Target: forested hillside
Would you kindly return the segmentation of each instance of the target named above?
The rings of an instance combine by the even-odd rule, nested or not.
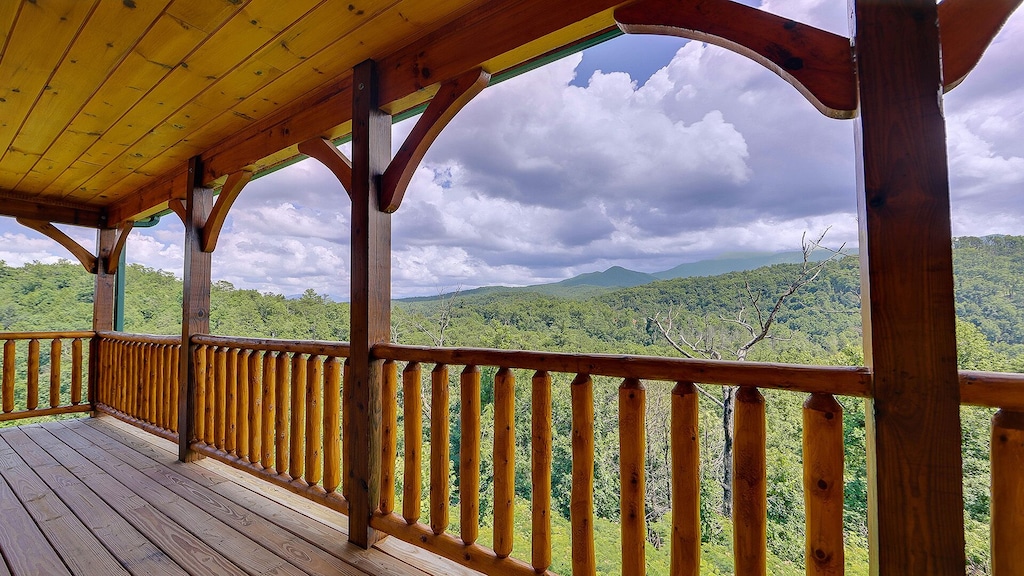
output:
[[[757,326],[757,312],[766,313],[800,273],[800,264],[779,264],[747,272],[659,281],[615,291],[594,291],[583,285],[570,297],[519,290],[495,289],[394,303],[392,338],[399,343],[583,352],[734,358],[751,338],[746,326]],[[1024,237],[959,238],[954,245],[960,366],[965,369],[1024,371]],[[769,336],[744,351],[747,360],[853,366],[862,363],[858,260],[849,256],[831,263],[780,306]],[[349,304],[333,302],[311,291],[293,299],[234,288],[224,282],[214,284],[211,300],[211,328],[216,334],[303,339],[347,339]],[[803,510],[800,463],[800,408],[804,398],[790,393],[766,393],[769,424],[769,539],[773,574],[802,573]],[[89,328],[93,279],[78,265],[63,263],[15,268],[0,264],[0,329],[8,331]],[[723,439],[719,387],[702,396],[702,520],[706,573],[730,573],[730,525],[724,514],[721,481]],[[595,483],[599,556],[605,573],[616,573],[618,496],[616,411],[615,382],[598,381],[596,390],[597,473]],[[652,573],[667,573],[668,501],[667,384],[648,384],[648,480],[649,561]],[[988,470],[988,410],[963,410],[965,493],[971,573],[987,574]],[[134,265],[127,268],[126,331],[172,335],[180,329],[181,284],[172,275]],[[846,516],[849,574],[866,573],[866,483],[863,402],[845,397],[846,481]],[[554,382],[555,462],[555,546],[567,545],[570,467],[568,380]],[[529,445],[519,442],[516,490],[526,507],[530,494]],[[517,389],[517,435],[530,437],[528,386]],[[459,437],[457,407],[453,406],[451,452],[456,486]],[[486,404],[492,373],[485,372],[484,449],[488,446],[493,409]],[[491,491],[489,462],[484,458],[481,491]],[[556,553],[555,571],[566,572],[565,558]],[[486,535],[489,512],[485,495],[481,511]],[[515,545],[521,551],[529,548],[525,539]]]

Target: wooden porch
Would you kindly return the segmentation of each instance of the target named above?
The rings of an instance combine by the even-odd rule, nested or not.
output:
[[[107,416],[99,418],[80,418],[0,429],[0,575],[37,575],[278,574],[344,575],[383,574],[422,576],[429,574],[469,574],[474,572],[392,538],[366,550],[348,543],[347,518],[211,459],[193,463],[178,463],[176,445]]]

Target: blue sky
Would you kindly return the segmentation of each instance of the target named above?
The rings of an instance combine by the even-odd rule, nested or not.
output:
[[[396,297],[431,294],[461,286],[522,285],[553,281],[618,265],[649,273],[727,252],[798,249],[802,233],[816,234],[830,226],[829,245],[857,242],[853,122],[824,118],[787,83],[753,62],[718,48],[667,37],[625,36],[485,90],[456,117],[424,159],[394,220],[393,292]],[[308,287],[344,300],[348,293],[348,200],[326,169],[308,160],[251,183],[236,202],[213,260],[213,277],[241,288],[297,295]],[[945,99],[954,235],[1024,234],[1024,203],[1018,199],[1024,180],[1024,61],[1019,55],[1024,42],[1024,15],[1014,15],[975,71]],[[127,246],[129,261],[181,274],[182,228],[169,216],[156,228],[134,231]],[[0,258],[10,265],[68,257],[60,246],[6,218],[0,218]],[[773,0],[763,8],[846,35],[846,3],[832,0]],[[413,126],[409,120],[394,127],[395,147]],[[87,246],[94,246],[94,233],[67,228]]]

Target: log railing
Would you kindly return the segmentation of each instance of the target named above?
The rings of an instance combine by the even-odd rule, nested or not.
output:
[[[97,332],[99,350],[99,376],[97,380],[97,410],[110,414],[169,440],[177,440],[178,363],[181,337],[134,334],[115,332]]]
[[[759,388],[807,393],[803,409],[803,468],[806,532],[805,562],[807,574],[844,574],[843,511],[843,412],[835,396],[869,397],[871,381],[867,368],[836,368],[623,356],[587,355],[471,349],[435,349],[394,345],[377,345],[373,356],[385,360],[383,391],[383,482],[380,506],[371,523],[376,529],[488,574],[525,574],[549,573],[551,562],[552,379],[560,374],[572,379],[569,389],[572,420],[571,573],[595,574],[594,511],[594,378],[609,377],[618,382],[621,557],[623,574],[645,574],[645,406],[648,393],[644,381],[675,382],[670,394],[672,525],[670,542],[671,574],[698,574],[700,562],[698,410],[696,382],[736,386],[733,464],[733,549],[736,574],[767,574],[766,408]],[[1024,550],[1016,543],[1024,523],[1024,374],[961,372],[962,403],[999,408],[992,425],[992,559],[996,573],[1024,573]],[[515,550],[512,545],[514,519],[515,387],[522,371],[529,378],[531,421],[531,550]],[[449,375],[456,375],[461,426],[458,534],[449,533]],[[480,458],[493,458],[493,537],[490,544],[478,542]],[[492,455],[480,454],[481,368],[493,372],[494,431]],[[430,415],[429,518],[420,518],[423,415]],[[396,466],[400,461],[404,467],[400,510],[396,504]],[[429,411],[424,409],[420,380],[429,371]],[[404,453],[398,454],[398,413],[404,421]]]
[[[3,342],[3,374],[0,389],[0,422],[35,417],[89,411],[91,407],[88,395],[88,358],[84,342],[90,341],[94,333],[90,331],[68,331],[64,332],[16,332],[0,334],[0,338]],[[49,385],[41,392],[40,385]]]
[[[201,335],[193,337],[192,346],[197,378],[195,431],[198,440],[191,446],[195,451],[218,459],[283,487],[330,508],[347,513],[348,507],[341,472],[341,384],[344,377],[349,348],[345,343],[310,341],[292,341],[240,338]]]
[[[547,573],[551,564],[552,379],[561,373],[573,381],[569,384],[572,425],[571,562],[573,574],[592,574],[596,571],[593,491],[595,450],[594,427],[595,378],[614,378],[618,385],[621,556],[623,574],[645,574],[645,457],[647,380],[675,382],[671,392],[672,523],[671,556],[672,574],[697,574],[700,560],[698,415],[695,382],[736,386],[733,505],[735,567],[738,574],[766,573],[766,429],[764,400],[758,388],[808,393],[804,409],[804,469],[809,573],[843,573],[843,456],[842,411],[832,394],[865,397],[870,393],[870,374],[865,368],[834,368],[639,357],[522,352],[475,349],[434,349],[394,345],[375,346],[374,356],[385,361],[383,392],[384,482],[380,507],[372,522],[374,528],[491,575]],[[515,432],[514,420],[516,373],[525,370],[529,378],[531,404],[532,550],[514,550],[511,543],[514,520],[513,496]],[[479,522],[479,472],[480,454],[480,380],[482,367],[494,369],[493,536],[490,548],[477,540]],[[461,422],[459,534],[449,533],[449,375],[457,371]],[[430,370],[430,467],[429,519],[421,521],[419,501],[423,402],[419,378]],[[401,373],[405,446],[402,510],[395,510],[399,362],[405,363]]]
[[[843,413],[834,396],[870,397],[871,377],[867,368],[839,368],[643,357],[399,346],[387,344],[373,348],[373,356],[383,361],[381,499],[370,524],[377,530],[489,574],[534,574],[550,572],[552,557],[553,380],[568,382],[568,402],[571,408],[571,545],[567,553],[574,574],[594,574],[596,567],[594,534],[595,382],[613,379],[617,386],[622,573],[645,573],[645,415],[651,389],[670,396],[671,520],[670,553],[672,574],[697,574],[700,564],[698,391],[695,383],[736,386],[734,423],[733,538],[735,570],[743,574],[766,574],[766,518],[765,389],[807,394],[803,409],[803,452],[807,574],[843,574]],[[201,336],[194,337],[190,347],[198,379],[194,449],[344,513],[348,511],[341,445],[347,344]],[[5,333],[0,421],[89,410],[91,405],[164,437],[176,437],[179,338],[100,332],[90,344],[98,369],[95,399],[87,398],[85,342],[93,332]],[[961,404],[997,408],[991,428],[991,556],[994,573],[1024,573],[1024,548],[1018,545],[1024,517],[1024,374],[960,372]],[[530,518],[532,540],[529,550],[514,549],[516,445],[529,444],[531,489]],[[450,532],[450,405],[458,402],[460,423],[457,534]],[[480,542],[480,470],[483,457],[493,466],[493,512],[491,542]],[[484,370],[493,386],[493,452],[481,453],[481,389]],[[516,438],[516,381],[528,382],[529,439]],[[40,407],[41,367],[50,366],[50,407]],[[429,419],[430,451],[424,463],[424,416]],[[428,485],[426,518],[421,518],[421,485]],[[670,389],[645,385],[655,381],[674,383]],[[403,491],[395,494],[399,473]],[[24,394],[14,385],[24,379]],[[49,360],[42,352],[48,342]]]

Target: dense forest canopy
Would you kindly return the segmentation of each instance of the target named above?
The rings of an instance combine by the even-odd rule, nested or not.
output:
[[[771,303],[791,283],[799,264],[777,264],[750,271],[657,281],[622,289],[581,285],[556,293],[494,288],[393,303],[392,338],[398,343],[623,354],[678,355],[651,321],[670,313],[678,333],[713,342],[727,354],[744,335],[735,318],[750,318],[752,298]],[[958,349],[960,368],[1024,372],[1024,237],[957,238],[954,249]],[[855,256],[830,263],[817,278],[790,297],[778,313],[771,338],[751,349],[748,360],[829,365],[862,364],[859,264]],[[212,285],[210,330],[215,334],[293,339],[346,340],[350,307],[309,290],[297,298],[237,289],[224,281]],[[10,267],[0,262],[0,330],[13,331],[87,329],[91,324],[93,278],[79,266],[68,262]],[[804,398],[794,394],[766,392],[769,424],[769,539],[773,574],[802,573],[803,508],[800,465],[800,408]],[[601,573],[616,573],[618,496],[617,471],[616,382],[596,382],[597,477],[594,483]],[[648,479],[649,565],[651,573],[667,573],[667,541],[670,523],[667,481],[667,383],[648,384]],[[965,512],[971,573],[987,573],[988,473],[988,410],[966,408],[962,411],[964,436]],[[719,407],[702,399],[702,525],[707,573],[731,572],[730,523],[721,511],[722,495],[717,479],[722,463]],[[174,334],[180,331],[181,282],[169,273],[133,265],[127,267],[125,329],[133,333]],[[846,445],[845,516],[849,573],[866,573],[866,481],[863,401],[844,397],[844,433]],[[568,545],[568,495],[571,475],[568,382],[556,377],[553,392],[556,426],[554,443],[555,547]],[[530,498],[529,444],[521,441],[515,489],[525,508]],[[529,439],[529,387],[517,386],[517,437]],[[486,543],[491,464],[484,458],[481,484],[483,539]],[[452,402],[453,484],[458,485],[458,405]],[[484,445],[486,449],[494,408],[488,404],[493,369],[485,373]],[[516,547],[528,551],[528,526],[522,527]],[[529,525],[526,507],[518,516]],[[555,571],[568,571],[556,561]]]

